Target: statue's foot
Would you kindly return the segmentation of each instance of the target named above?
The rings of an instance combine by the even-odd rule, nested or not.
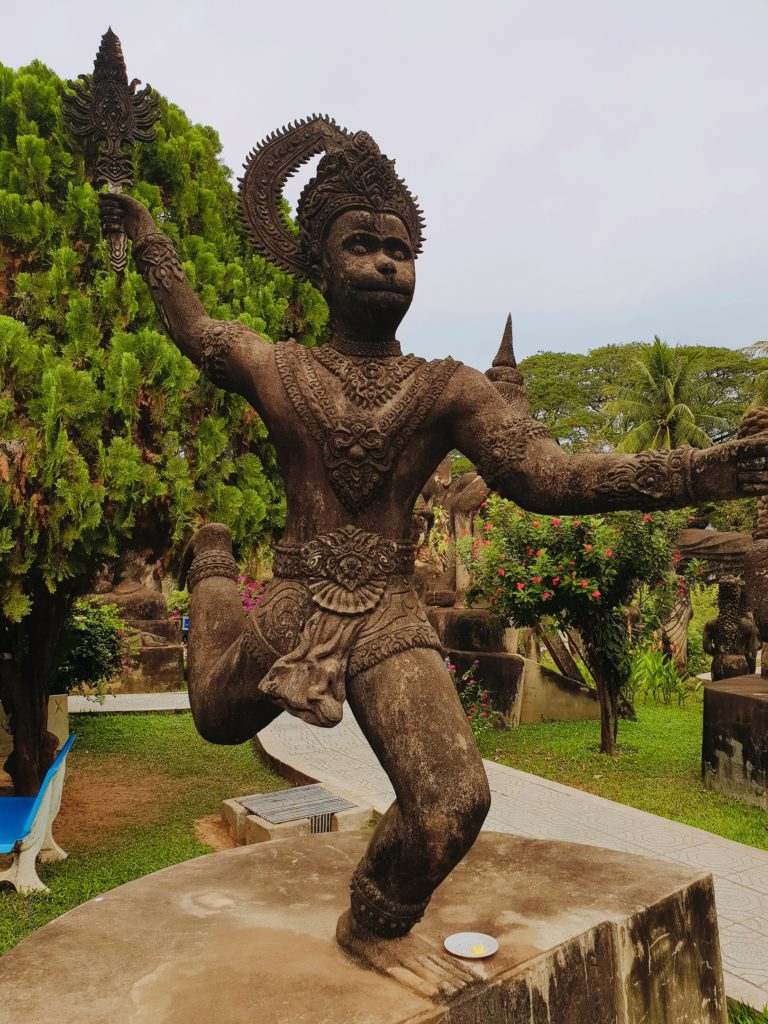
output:
[[[363,966],[390,977],[418,994],[439,1002],[452,1000],[470,986],[483,981],[484,977],[469,964],[457,959],[442,951],[436,951],[422,939],[411,934],[396,938],[383,938],[361,928],[354,920],[351,911],[347,910],[338,921],[336,936],[339,944],[354,960]]]

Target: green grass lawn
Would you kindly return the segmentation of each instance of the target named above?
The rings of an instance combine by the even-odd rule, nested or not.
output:
[[[152,808],[152,793],[146,789],[153,781],[162,785],[163,798],[160,812],[136,825],[127,820],[123,827],[98,835],[90,834],[73,844],[63,844],[71,856],[59,864],[39,865],[39,876],[52,892],[22,896],[8,889],[0,890],[0,952],[6,951],[41,925],[104,891],[148,873],[212,851],[195,837],[193,822],[220,810],[221,800],[243,794],[283,788],[287,783],[256,760],[250,744],[233,747],[213,746],[197,736],[190,713],[177,714],[117,715],[100,714],[72,716],[70,729],[79,736],[66,763],[73,776],[93,765],[119,768],[120,778],[144,788],[145,804]],[[105,790],[104,801],[110,801],[110,793]]]
[[[492,732],[481,738],[480,744],[484,757],[669,819],[681,822],[768,851],[768,816],[763,810],[703,789],[700,779],[702,724],[702,703],[691,699],[684,707],[638,706],[636,722],[620,720],[618,756],[611,758],[599,753],[599,722],[561,722],[522,726],[514,730]]]

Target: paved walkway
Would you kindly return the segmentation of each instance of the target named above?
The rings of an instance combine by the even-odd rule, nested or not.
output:
[[[538,838],[569,841],[674,861],[714,874],[727,995],[761,1009],[768,1003],[768,853],[520,771],[484,761],[492,792],[492,807],[484,828]],[[332,729],[313,728],[284,713],[258,736],[269,756],[336,790],[360,805],[371,806],[381,814],[393,800],[393,790],[347,706],[342,724]]]
[[[727,994],[761,1009],[768,1003],[768,853],[508,767],[484,761],[492,792],[492,807],[484,828],[539,838],[576,842],[684,863],[714,875]],[[267,753],[278,761],[382,814],[395,794],[347,706],[343,722],[334,729],[315,729],[284,713],[259,736]],[[181,692],[108,696],[101,704],[91,698],[69,697],[69,713],[175,712],[189,709],[188,693]]]
[[[68,696],[68,710],[70,714],[91,713],[133,713],[189,711],[188,691],[174,691],[161,693],[106,695],[102,703],[95,697]]]

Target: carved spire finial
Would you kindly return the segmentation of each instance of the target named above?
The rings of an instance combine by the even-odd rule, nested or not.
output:
[[[506,367],[517,368],[513,347],[512,315],[509,312],[506,322],[500,347],[492,363],[492,367]]]
[[[486,375],[492,382],[506,402],[521,410],[525,415],[529,414],[529,404],[521,373],[517,367],[513,346],[512,317],[510,312],[507,318],[500,346],[490,369],[486,371]]]

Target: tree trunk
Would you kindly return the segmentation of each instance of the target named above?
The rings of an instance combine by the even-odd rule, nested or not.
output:
[[[0,699],[8,715],[14,748],[3,766],[11,777],[16,796],[36,796],[44,776],[55,757],[58,740],[47,728],[49,695],[55,676],[55,668],[61,634],[72,604],[72,597],[59,591],[51,595],[42,584],[34,589],[31,611],[19,624],[7,629],[5,636],[13,658],[0,661]]]
[[[47,730],[48,706],[48,687],[35,686],[25,682],[15,660],[4,660],[0,665],[0,698],[8,715],[13,741],[13,749],[3,767],[10,774],[16,796],[36,796],[43,778],[54,758],[58,742],[56,736]]]
[[[598,694],[601,716],[601,752],[612,756],[616,755],[616,744],[618,728],[618,709],[616,697],[616,689],[612,684],[611,674],[591,644],[587,642],[585,653],[588,666],[595,680]]]

